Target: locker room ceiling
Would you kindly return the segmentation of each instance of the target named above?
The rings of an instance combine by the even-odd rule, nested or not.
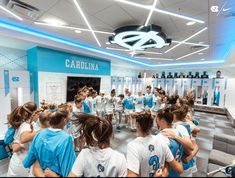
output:
[[[154,24],[162,27],[162,31],[167,35],[167,38],[171,38],[173,41],[169,47],[165,47],[161,49],[148,49],[144,51],[136,51],[133,57],[139,61],[157,65],[162,64],[182,63],[207,62],[218,60],[219,61],[224,60],[225,56],[225,48],[228,50],[231,45],[231,33],[228,33],[228,27],[223,27],[223,31],[221,31],[222,22],[231,21],[231,15],[235,10],[235,3],[228,0],[156,0],[156,4],[155,8],[170,12],[177,14],[182,14],[187,17],[191,17],[204,21],[204,23],[196,23],[188,27],[187,23],[193,21],[184,18],[180,18],[153,11],[148,24]],[[37,24],[35,23],[47,23],[52,21],[68,27],[75,27],[83,29],[89,29],[73,0],[20,0],[39,9],[34,18],[30,17],[25,10],[18,7],[11,9],[11,11],[23,18],[23,21],[18,21],[10,14],[0,10],[0,15],[3,20],[15,21],[29,27],[77,41],[89,44],[93,46],[100,47],[90,31],[85,31],[81,30],[77,34],[74,29],[65,28],[61,28]],[[152,7],[155,0],[77,0],[92,30],[113,33],[115,29],[123,26],[134,25],[144,25],[150,13],[151,9],[144,9],[142,5]],[[95,33],[95,34],[102,48],[104,48],[130,56],[132,56],[131,51],[125,51],[125,49],[115,44],[108,44],[108,37],[112,34]],[[218,12],[211,12],[211,6],[219,6]],[[209,28],[196,35],[196,34],[206,27]],[[182,43],[185,39],[193,37],[185,42],[188,44]],[[230,39],[229,47],[226,39]],[[126,4],[130,2],[135,4]],[[7,0],[0,0],[2,2]],[[177,44],[179,46],[174,48]],[[227,25],[231,25],[229,22]]]

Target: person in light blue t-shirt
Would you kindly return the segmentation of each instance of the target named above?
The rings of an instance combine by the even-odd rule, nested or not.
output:
[[[144,99],[144,103],[145,109],[151,109],[153,105],[153,96],[151,92],[151,86],[147,86],[146,89],[146,93]]]
[[[35,136],[29,151],[26,157],[23,162],[24,168],[30,168],[37,160],[40,167],[39,171],[34,171],[35,176],[40,177],[44,175],[44,171],[48,168],[60,176],[64,177],[68,176],[71,170],[76,158],[74,150],[72,137],[63,130],[63,129],[67,122],[69,118],[69,112],[64,109],[59,109],[56,112],[49,114],[50,122],[50,128],[45,129]]]

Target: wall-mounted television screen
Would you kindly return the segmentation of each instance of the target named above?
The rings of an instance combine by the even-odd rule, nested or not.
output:
[[[99,93],[100,91],[101,78],[84,77],[68,77],[67,80],[67,102],[74,101],[75,94],[76,96],[78,91],[78,90],[85,86],[91,87]]]

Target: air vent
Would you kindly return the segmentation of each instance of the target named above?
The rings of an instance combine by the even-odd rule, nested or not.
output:
[[[24,17],[28,17],[33,20],[35,20],[39,17],[40,11],[39,9],[35,7],[23,2],[19,0],[0,0],[0,3],[9,9],[11,9],[11,11],[15,12],[21,16]]]

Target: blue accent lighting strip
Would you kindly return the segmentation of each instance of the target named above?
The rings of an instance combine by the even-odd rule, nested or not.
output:
[[[93,52],[117,59],[118,59],[136,64],[142,66],[152,69],[151,68],[171,67],[178,66],[186,66],[191,65],[195,66],[196,65],[215,64],[219,64],[224,63],[224,60],[219,60],[198,62],[180,63],[176,63],[157,65],[153,65],[151,64],[138,61],[134,58],[117,53],[107,50],[88,45],[83,43],[72,41],[68,39],[63,38],[49,34],[42,32],[26,27],[15,24],[14,24],[0,20],[0,27],[11,30],[42,38],[50,40],[64,44]]]

